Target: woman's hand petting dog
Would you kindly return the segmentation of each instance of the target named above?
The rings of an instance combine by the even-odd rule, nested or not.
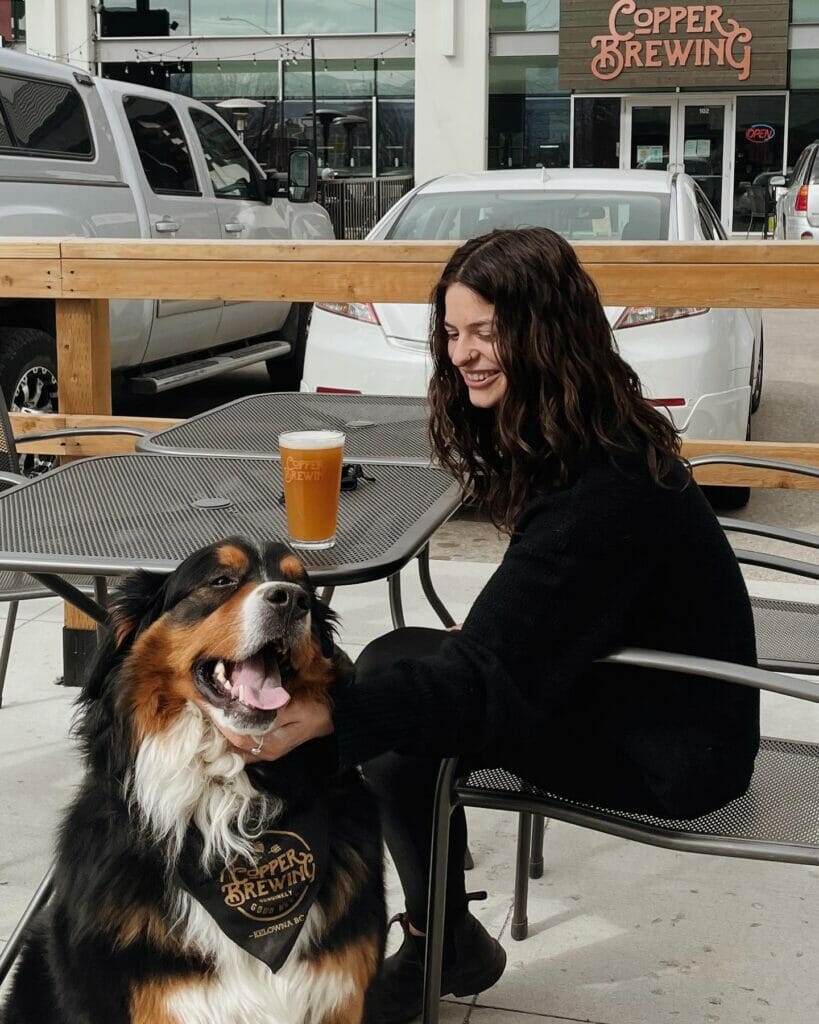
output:
[[[286,755],[298,746],[310,740],[330,735],[334,732],[330,709],[327,703],[306,698],[295,697],[284,707],[277,710],[275,727],[264,735],[259,753],[252,753],[259,747],[258,738],[248,734],[238,733],[218,725],[220,731],[234,748],[243,755],[247,763],[276,760]]]

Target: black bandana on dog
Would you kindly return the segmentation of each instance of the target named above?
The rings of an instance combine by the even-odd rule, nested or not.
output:
[[[268,966],[274,973],[282,966],[292,949],[321,886],[328,860],[328,808],[325,800],[312,800],[309,805],[294,812],[287,812],[253,841],[253,861],[238,859],[207,876],[201,871],[202,837],[198,829],[191,827],[186,838],[177,873],[182,886],[204,907],[231,940]]]

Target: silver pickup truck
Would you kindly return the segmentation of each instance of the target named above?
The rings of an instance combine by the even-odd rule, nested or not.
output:
[[[0,49],[0,237],[65,236],[168,239],[332,239],[333,229],[326,211],[315,202],[315,166],[308,150],[293,152],[289,174],[265,174],[225,122],[208,106],[187,97],[107,79],[94,78],[67,65]],[[119,381],[129,390],[150,394],[245,365],[265,361],[275,388],[299,387],[310,304],[205,300],[111,301],[111,363]],[[55,305],[46,300],[0,299],[0,385],[11,409],[56,410]]]

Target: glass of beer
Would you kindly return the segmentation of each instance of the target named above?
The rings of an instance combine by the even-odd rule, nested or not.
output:
[[[329,430],[305,430],[279,434],[279,444],[289,539],[294,546],[306,548],[329,548],[335,543],[345,437],[344,432]]]

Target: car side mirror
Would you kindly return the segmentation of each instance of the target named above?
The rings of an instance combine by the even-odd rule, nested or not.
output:
[[[781,175],[776,175],[769,178],[769,187],[773,188],[778,186],[783,188],[786,184],[786,180],[785,176]]]
[[[317,170],[315,157],[309,149],[296,149],[290,155],[287,187],[290,201],[294,203],[302,203],[315,202],[317,195]]]

